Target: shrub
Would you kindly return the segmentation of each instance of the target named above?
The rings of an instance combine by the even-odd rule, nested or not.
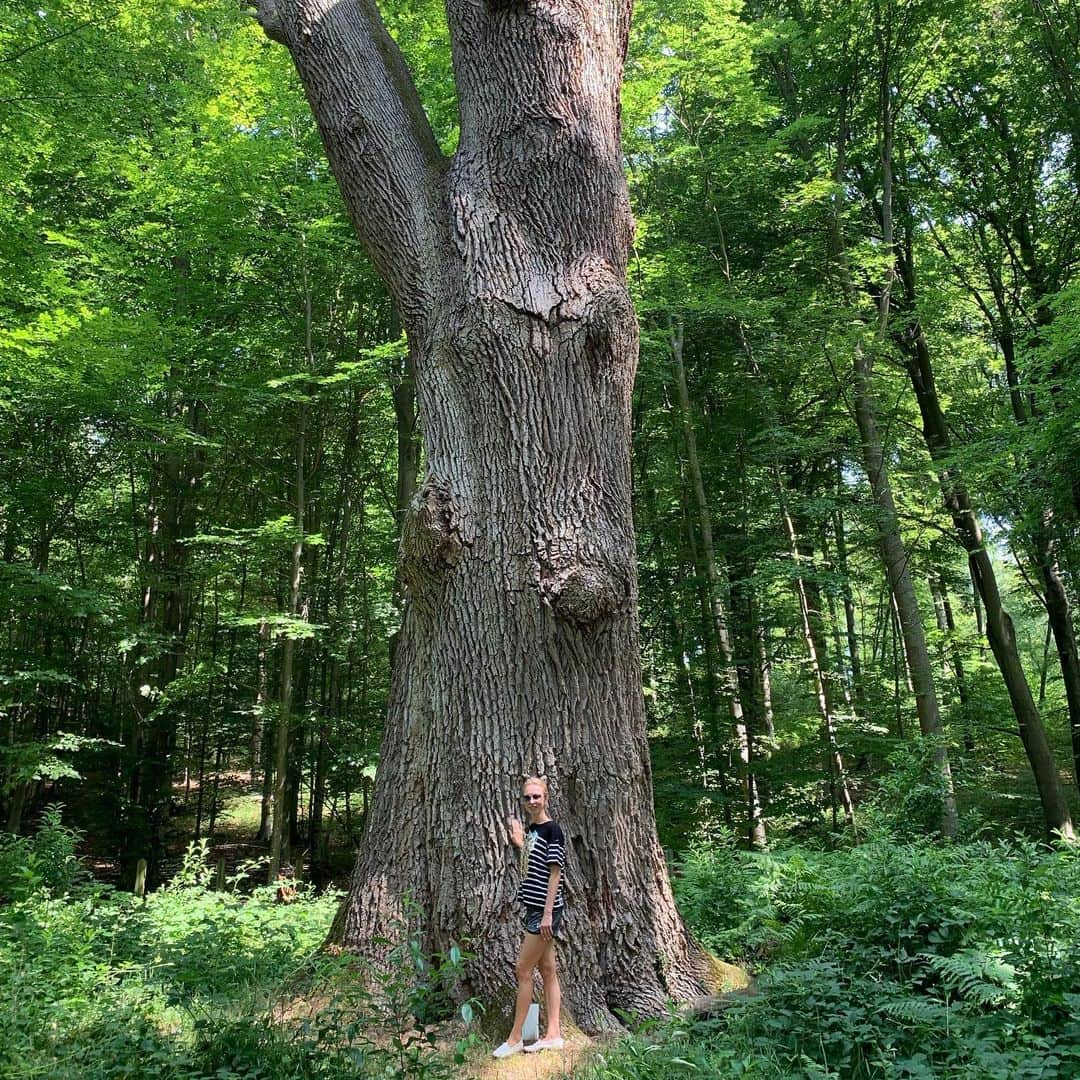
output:
[[[422,955],[417,935],[408,936],[386,971],[363,979],[352,956],[333,957],[320,950],[341,897],[299,886],[294,904],[275,903],[275,890],[260,886],[249,896],[209,890],[203,850],[192,848],[179,881],[142,899],[101,887],[84,887],[63,896],[37,886],[0,912],[0,1077],[45,1076],[59,1080],[159,1077],[180,1080],[272,1080],[289,1077],[449,1077],[452,1056],[464,1054],[464,1040],[449,1051],[435,1044],[431,1023],[449,1003],[448,991],[464,958],[458,949],[435,959]]]
[[[1065,847],[1053,850],[1025,840],[939,845],[925,839],[905,842],[882,836],[871,842],[831,852],[791,848],[766,855],[726,850],[694,851],[676,885],[682,908],[707,944],[753,966],[769,961],[759,980],[760,996],[734,1005],[722,1021],[651,1039],[647,1070],[627,1064],[643,1043],[606,1063],[604,1077],[676,1075],[691,1046],[708,1057],[720,1075],[879,1077],[1068,1077],[1080,1075],[1080,893],[1080,854]]]
[[[86,875],[75,853],[81,838],[81,831],[63,825],[59,804],[47,806],[33,836],[21,836],[0,832],[0,902],[16,901],[41,890],[59,894],[67,891]]]

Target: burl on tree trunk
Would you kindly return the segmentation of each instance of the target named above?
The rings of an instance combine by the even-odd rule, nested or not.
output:
[[[506,826],[526,774],[547,774],[554,810],[569,840],[568,917],[560,953],[565,1000],[574,1020],[588,1031],[612,1026],[617,1009],[655,1015],[668,999],[694,1000],[710,987],[710,964],[679,921],[656,834],[640,679],[635,548],[631,508],[630,405],[639,336],[624,274],[633,228],[620,152],[618,98],[630,19],[630,0],[449,0],[447,5],[460,110],[460,143],[451,160],[440,153],[406,66],[371,0],[259,0],[257,15],[267,33],[290,49],[352,219],[402,313],[415,366],[427,476],[403,524],[401,560],[408,600],[394,665],[388,715],[373,805],[350,892],[333,934],[359,951],[392,929],[410,899],[420,907],[430,948],[466,941],[473,954],[466,987],[493,1009],[510,1008],[520,925],[515,898],[519,871]]]

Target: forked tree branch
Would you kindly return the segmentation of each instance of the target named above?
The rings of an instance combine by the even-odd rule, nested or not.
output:
[[[420,330],[432,306],[437,260],[444,247],[446,227],[442,187],[447,161],[440,152],[407,65],[381,19],[374,0],[255,0],[255,15],[269,37],[287,46],[300,76],[350,216],[360,238],[393,295],[410,330]]]

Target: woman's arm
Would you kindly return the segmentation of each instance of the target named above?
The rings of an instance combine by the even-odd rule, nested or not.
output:
[[[553,862],[549,867],[549,877],[544,911],[540,926],[540,933],[545,940],[549,940],[553,937],[552,930],[553,908],[561,875],[561,867]]]

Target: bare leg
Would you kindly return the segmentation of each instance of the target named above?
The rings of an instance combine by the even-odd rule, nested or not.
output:
[[[544,1038],[547,1040],[561,1037],[560,1017],[561,1001],[561,991],[556,968],[555,943],[552,939],[547,944],[538,964],[543,981],[546,1011],[547,1026]]]
[[[512,1045],[522,1041],[522,1030],[533,995],[533,974],[538,965],[545,950],[545,942],[541,936],[526,933],[521,946],[516,966],[518,985],[513,1027],[507,1039],[508,1043]]]

